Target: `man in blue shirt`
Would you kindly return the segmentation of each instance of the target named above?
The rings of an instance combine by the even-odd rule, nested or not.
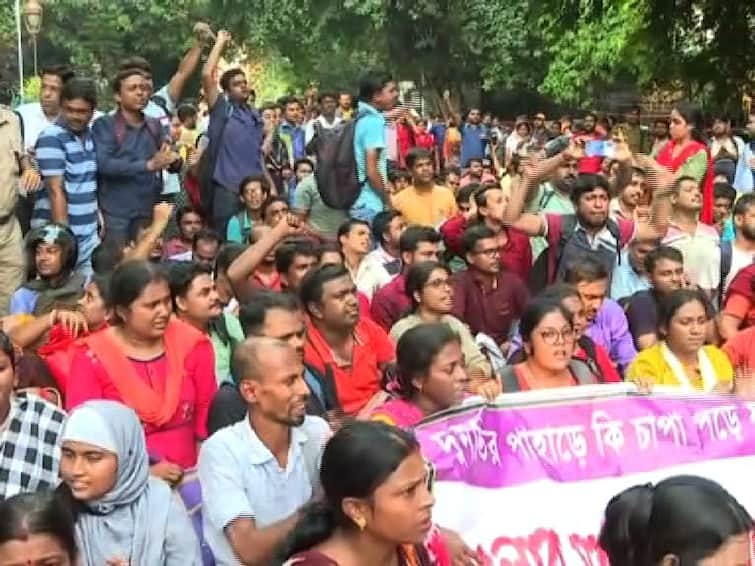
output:
[[[611,281],[610,298],[622,304],[638,291],[650,289],[651,284],[644,266],[646,256],[660,245],[660,241],[656,239],[646,240],[634,239],[621,253],[614,268]]]
[[[394,108],[398,100],[398,88],[396,82],[388,74],[375,74],[364,77],[360,82],[359,88],[358,117],[354,135],[354,151],[357,167],[358,178],[362,186],[359,196],[350,209],[350,217],[371,222],[374,216],[384,209],[387,201],[386,183],[387,179],[387,160],[385,132],[386,122],[383,113]]]
[[[180,157],[168,144],[160,123],[144,114],[150,90],[148,80],[141,70],[134,68],[120,70],[113,82],[113,89],[118,110],[95,121],[92,129],[97,157],[99,202],[104,221],[106,239],[124,244],[134,232],[140,221],[151,218],[154,205],[159,200],[163,187],[162,170],[174,171],[181,166]]]
[[[304,112],[304,108],[300,100],[294,97],[287,97],[282,101],[283,115],[277,133],[282,142],[286,145],[290,164],[293,170],[296,161],[306,157],[305,136],[305,130],[301,126]]]
[[[443,101],[448,111],[457,124],[461,124],[459,128],[462,136],[461,159],[461,167],[467,167],[470,159],[483,159],[486,155],[486,149],[489,137],[489,131],[487,126],[482,123],[482,115],[479,108],[471,108],[467,115],[466,121],[462,123],[461,116],[461,112],[455,109],[452,104],[449,90],[443,93]]]
[[[119,70],[133,67],[142,71],[148,83],[149,89],[149,100],[144,110],[146,116],[158,119],[166,135],[170,132],[171,115],[175,114],[185,85],[195,71],[199,64],[203,47],[212,36],[212,32],[208,24],[199,21],[193,28],[194,36],[193,44],[180,61],[177,69],[167,84],[155,91],[154,87],[152,66],[147,60],[139,56],[129,57],[121,61]],[[163,182],[162,199],[173,201],[181,188],[180,174],[163,171]]]
[[[488,144],[488,127],[481,123],[481,114],[480,110],[476,108],[471,108],[467,116],[467,121],[462,125],[461,132],[462,137],[461,160],[462,166],[466,166],[469,160],[475,158],[481,159],[485,157],[487,142]]]
[[[75,269],[86,276],[91,275],[91,254],[100,241],[97,231],[97,164],[94,142],[89,124],[97,104],[96,87],[91,80],[74,78],[64,84],[61,95],[61,115],[55,124],[47,127],[39,136],[36,146],[36,156],[45,185],[37,194],[31,222],[33,228],[52,222],[69,225],[78,242],[78,261]]]
[[[250,91],[245,74],[240,68],[233,68],[224,72],[220,79],[221,93],[215,77],[217,66],[224,49],[231,40],[231,35],[222,29],[202,71],[202,83],[210,115],[208,130],[209,145],[206,150],[206,168],[211,178],[202,178],[203,205],[211,209],[215,230],[221,234],[226,234],[228,221],[240,210],[239,194],[241,183],[246,177],[263,173],[262,145],[263,139],[263,121],[257,111],[248,103]],[[205,194],[210,186],[211,195]]]
[[[447,129],[447,125],[442,115],[436,114],[433,118],[430,130],[434,137],[438,156],[441,168],[444,167],[443,159],[444,161],[443,151]]]

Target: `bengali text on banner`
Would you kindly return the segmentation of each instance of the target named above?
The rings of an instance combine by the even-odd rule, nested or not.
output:
[[[672,475],[691,474],[707,477],[722,484],[752,512],[755,508],[755,492],[750,485],[755,466],[755,405],[728,397],[706,397],[661,393],[645,396],[629,394],[622,387],[602,386],[590,389],[589,396],[567,400],[517,394],[516,400],[486,405],[471,405],[446,413],[418,426],[416,432],[426,457],[434,463],[437,471],[435,520],[441,526],[455,530],[483,556],[483,565],[609,566],[596,545],[605,506],[612,496],[631,485],[658,481]]]

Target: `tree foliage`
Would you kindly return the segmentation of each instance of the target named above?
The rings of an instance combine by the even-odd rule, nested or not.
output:
[[[167,78],[190,41],[192,24],[200,18],[231,31],[240,51],[270,63],[271,73],[261,78],[275,85],[264,89],[266,96],[282,90],[302,90],[310,79],[317,79],[325,89],[350,85],[365,68],[379,66],[390,68],[398,77],[417,81],[439,94],[446,87],[454,91],[516,89],[537,91],[568,104],[587,104],[599,93],[617,83],[643,88],[673,86],[702,101],[723,105],[740,99],[743,91],[752,88],[755,65],[755,3],[725,0],[407,0],[135,0],[117,2],[93,0],[46,0],[39,62],[68,60],[105,80],[121,57],[137,53],[152,60],[158,79]],[[0,55],[15,53],[12,2],[0,3]]]

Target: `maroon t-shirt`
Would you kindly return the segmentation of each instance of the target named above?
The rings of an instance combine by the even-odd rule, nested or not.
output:
[[[529,298],[529,293],[521,278],[516,274],[505,269],[500,272],[492,285],[488,284],[473,268],[455,274],[453,315],[466,323],[474,335],[481,332],[493,338],[497,344],[507,342],[512,324],[519,319]]]

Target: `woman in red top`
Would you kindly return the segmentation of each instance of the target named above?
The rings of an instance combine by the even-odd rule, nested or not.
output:
[[[698,182],[703,192],[703,205],[699,219],[706,224],[713,224],[713,181],[714,171],[709,149],[702,136],[702,113],[699,108],[684,102],[678,102],[671,111],[669,132],[671,139],[661,148],[656,157],[656,163],[651,160],[646,165],[655,166],[659,165],[674,173],[675,177],[688,176],[695,178]]]
[[[74,355],[67,387],[66,409],[70,409],[90,399],[107,399],[122,402],[137,412],[144,427],[153,474],[173,484],[180,481],[184,470],[196,464],[198,443],[206,437],[206,423],[209,406],[216,389],[213,349],[209,338],[184,322],[171,318],[171,297],[167,278],[159,268],[145,261],[128,261],[115,268],[109,287],[108,305],[112,312],[111,327],[86,337]]]
[[[504,392],[532,390],[572,386],[589,383],[599,383],[598,377],[588,371],[583,363],[582,374],[571,358],[575,350],[575,342],[576,336],[571,313],[558,302],[549,300],[537,299],[528,305],[521,318],[520,328],[525,356],[525,360],[509,368],[509,375],[502,375]]]

